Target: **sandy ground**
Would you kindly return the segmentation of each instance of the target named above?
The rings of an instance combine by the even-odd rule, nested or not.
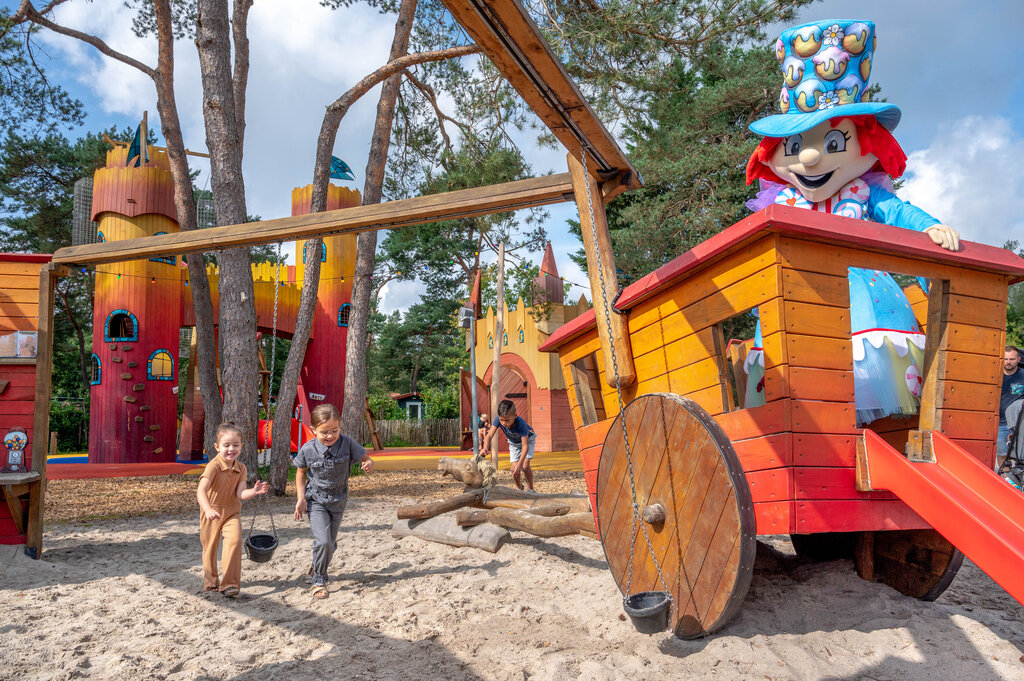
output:
[[[120,517],[54,521],[47,526],[42,560],[32,561],[14,547],[0,547],[0,679],[356,679],[360,680],[691,679],[854,679],[861,680],[1024,679],[1024,609],[967,560],[951,588],[936,603],[923,603],[857,578],[850,561],[811,563],[795,557],[786,538],[768,538],[759,545],[753,581],[739,617],[723,631],[705,640],[683,641],[666,634],[647,636],[636,633],[622,613],[621,601],[597,541],[580,537],[540,539],[519,533],[496,554],[391,537],[396,505],[446,495],[458,489],[433,477],[395,476],[390,481],[380,474],[372,484],[356,481],[332,570],[329,599],[313,601],[301,580],[312,543],[307,524],[291,520],[292,499],[273,501],[280,546],[269,564],[243,563],[243,595],[236,601],[202,591],[197,517],[179,491],[194,489],[195,480],[166,480],[171,504],[157,491],[146,492],[159,515],[141,505]],[[50,508],[81,519],[62,498],[92,490],[104,499],[116,487],[84,485],[50,488]],[[544,492],[571,486],[577,481],[563,475],[537,481]],[[245,530],[256,502],[246,502]]]

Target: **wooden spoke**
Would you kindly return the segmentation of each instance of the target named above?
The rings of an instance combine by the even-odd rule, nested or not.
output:
[[[666,590],[658,576],[658,565],[675,603],[669,624],[678,637],[689,638],[704,636],[725,625],[737,612],[749,587],[756,548],[756,529],[750,492],[733,447],[713,418],[693,401],[673,394],[648,394],[633,400],[611,425],[605,440],[599,464],[597,487],[597,515],[607,562],[621,591],[637,592]],[[628,437],[636,499],[640,509],[657,504],[664,508],[664,521],[645,525],[652,548],[648,547],[639,523],[633,527],[633,499],[623,434],[623,422]]]

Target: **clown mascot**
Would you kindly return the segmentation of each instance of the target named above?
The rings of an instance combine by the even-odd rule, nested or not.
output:
[[[893,104],[864,101],[875,45],[874,24],[866,21],[829,21],[809,23],[783,32],[774,48],[785,78],[780,98],[781,113],[751,123],[750,130],[765,137],[747,162],[747,183],[760,179],[761,191],[747,206],[754,210],[777,203],[925,232],[940,247],[955,251],[959,246],[958,233],[921,210],[895,197],[891,180],[903,174],[907,157],[891,134],[901,118],[900,110]],[[887,272],[850,268],[849,275],[856,411],[858,426],[886,416],[910,416],[918,411],[925,338],[899,285]],[[763,403],[764,375],[759,323],[753,350],[747,360],[748,379],[747,406]]]

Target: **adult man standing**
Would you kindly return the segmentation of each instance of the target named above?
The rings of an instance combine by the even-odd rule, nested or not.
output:
[[[997,467],[1001,462],[1007,451],[1008,427],[1006,419],[1006,410],[1009,405],[1017,400],[1024,399],[1024,369],[1020,368],[1021,353],[1019,349],[1011,345],[1007,345],[1004,352],[1003,371],[1003,379],[999,411],[999,422],[997,440]]]

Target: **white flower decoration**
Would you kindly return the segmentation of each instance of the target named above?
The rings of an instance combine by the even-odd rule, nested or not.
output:
[[[838,24],[833,24],[833,25],[823,30],[823,44],[837,46],[842,42],[845,36],[844,32]]]
[[[837,93],[833,91],[822,93],[820,100],[819,109],[829,109],[839,104],[839,97]]]

